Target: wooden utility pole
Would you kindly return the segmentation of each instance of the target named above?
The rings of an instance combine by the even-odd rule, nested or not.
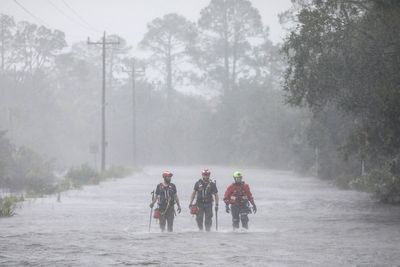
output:
[[[5,53],[4,48],[4,42],[5,44],[4,40],[5,36],[4,33],[5,29],[5,25],[4,25],[5,23],[3,18],[1,21],[1,71],[3,74],[4,70],[4,62],[5,58],[4,53]]]
[[[319,148],[320,147],[316,146],[315,151],[315,169],[316,167],[315,173],[316,177],[319,177],[320,168],[319,163],[320,165],[320,155]]]
[[[117,45],[121,42],[107,42],[106,39],[106,33],[105,31],[101,42],[91,42],[89,38],[88,39],[87,43],[90,45],[102,45],[102,61],[103,69],[102,73],[103,77],[102,82],[102,100],[101,104],[102,110],[102,114],[101,137],[101,172],[105,171],[106,165],[106,148],[107,144],[106,137],[106,65],[106,45]]]
[[[130,75],[132,84],[132,161],[133,167],[136,167],[137,161],[137,152],[136,154],[137,148],[137,117],[136,112],[137,114],[136,107],[136,78],[137,74],[144,74],[145,72],[145,67],[141,70],[136,69],[135,61],[134,57],[131,62],[131,69],[129,70],[123,70],[126,72]]]
[[[135,61],[133,58],[132,63],[132,75],[131,73],[132,81],[132,157],[133,157],[132,161],[133,167],[136,167],[137,160],[136,157],[136,151],[137,147],[136,142],[136,85],[135,81],[136,77],[135,72]]]

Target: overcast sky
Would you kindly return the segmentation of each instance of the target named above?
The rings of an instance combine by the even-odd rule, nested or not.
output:
[[[180,14],[184,16],[191,21],[195,21],[199,18],[200,10],[209,4],[210,0],[0,0],[0,12],[13,16],[15,20],[26,20],[38,24],[46,23],[48,27],[60,29],[66,33],[66,38],[69,44],[73,42],[86,40],[89,35],[93,40],[98,39],[104,30],[111,34],[116,33],[126,40],[131,45],[135,47],[142,38],[146,30],[146,24],[155,18],[172,12]],[[285,33],[279,23],[277,15],[290,7],[292,1],[288,0],[251,0],[253,6],[259,10],[264,24],[270,26],[270,37],[273,42],[280,42]],[[28,14],[29,11],[32,15]]]

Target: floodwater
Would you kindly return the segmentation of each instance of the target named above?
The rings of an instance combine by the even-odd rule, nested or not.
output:
[[[299,177],[291,173],[258,169],[241,169],[245,181],[249,183],[258,207],[258,213],[250,215],[250,230],[232,232],[230,213],[226,214],[222,204],[219,214],[219,230],[208,233],[198,232],[194,218],[189,214],[188,203],[192,188],[201,171],[201,166],[169,168],[174,174],[173,181],[177,186],[183,210],[175,219],[174,233],[161,233],[156,221],[152,220],[151,233],[148,232],[151,192],[161,180],[162,167],[149,167],[131,177],[105,182],[97,186],[87,186],[80,190],[73,190],[62,194],[60,203],[55,196],[25,201],[15,217],[0,219],[0,266],[222,266],[400,266],[400,208],[378,204],[366,194],[357,192],[340,190],[323,181],[308,177]],[[212,178],[216,179],[221,198],[228,184],[232,182],[232,174],[236,169],[225,167],[212,167]]]

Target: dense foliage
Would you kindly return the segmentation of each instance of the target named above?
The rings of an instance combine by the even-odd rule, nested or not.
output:
[[[368,0],[358,1],[328,0],[316,0],[314,1],[296,1],[299,7],[296,13],[297,25],[285,42],[284,48],[289,64],[285,77],[285,88],[288,94],[287,101],[292,104],[308,106],[314,114],[312,124],[313,130],[309,136],[314,146],[319,148],[321,159],[321,177],[335,179],[344,175],[354,178],[363,175],[365,181],[375,188],[380,187],[376,194],[385,202],[398,202],[398,198],[391,195],[400,193],[394,185],[399,174],[398,161],[400,149],[399,135],[400,99],[400,34],[400,1]],[[366,169],[370,174],[364,176]],[[392,179],[393,183],[385,182]]]

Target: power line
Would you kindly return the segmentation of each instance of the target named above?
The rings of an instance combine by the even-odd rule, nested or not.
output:
[[[21,4],[16,0],[13,0],[14,2],[15,3],[22,9],[31,16],[35,19],[42,24],[43,24],[49,28],[50,28],[49,24],[47,23],[43,20],[36,16]]]
[[[63,0],[61,0],[66,7],[79,19],[85,24],[92,30],[98,33],[102,32],[100,31],[94,27],[84,19],[69,5]]]
[[[62,10],[54,4],[51,0],[47,0],[52,7],[54,8],[64,16],[70,21],[75,23],[86,30],[88,30],[93,31],[93,30],[89,28],[85,25],[81,24],[81,22],[79,22],[68,15]]]

